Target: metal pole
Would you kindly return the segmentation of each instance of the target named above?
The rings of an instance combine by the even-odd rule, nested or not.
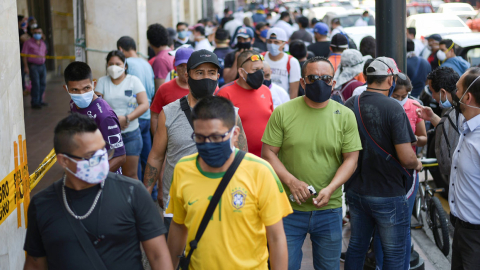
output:
[[[382,56],[393,58],[396,62],[399,69],[404,73],[406,73],[406,0],[376,0],[376,53],[377,57]]]

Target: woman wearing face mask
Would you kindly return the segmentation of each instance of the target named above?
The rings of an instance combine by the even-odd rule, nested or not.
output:
[[[415,100],[408,97],[409,93],[411,92],[413,87],[409,78],[403,79],[399,76],[396,82],[396,86],[391,96],[394,99],[403,107],[408,117],[412,130],[417,138],[416,142],[411,144],[415,152],[416,146],[421,147],[425,146],[427,142],[427,135],[424,120],[417,115],[416,110],[418,107],[413,104],[420,104]],[[383,252],[378,229],[375,233],[374,246],[376,265],[383,265]],[[414,172],[416,176],[413,185],[407,194],[409,210],[410,214],[413,210],[414,203],[419,184],[418,177],[418,173]],[[406,250],[410,250],[411,241],[406,241]],[[409,260],[405,262],[405,265],[409,265]],[[412,217],[409,214],[409,219]]]
[[[108,103],[117,115],[122,130],[121,135],[127,156],[126,161],[122,167],[123,174],[129,177],[137,179],[138,160],[142,147],[142,140],[137,118],[147,111],[149,106],[148,99],[144,87],[141,82],[137,77],[127,74],[128,67],[125,63],[125,55],[120,51],[115,50],[110,52],[107,56],[107,76],[101,77],[98,81],[95,91],[98,95],[102,95],[104,100]],[[118,143],[118,139],[111,135],[108,139],[113,141],[108,143]]]

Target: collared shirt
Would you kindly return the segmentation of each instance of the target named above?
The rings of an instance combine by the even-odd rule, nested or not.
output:
[[[478,115],[468,121],[463,120],[461,130],[459,141],[452,158],[452,164],[450,178],[449,203],[452,214],[464,221],[474,224],[480,224],[480,172],[478,168],[480,167],[480,115]]]
[[[45,42],[42,40],[40,40],[40,44],[37,44],[36,40],[33,38],[28,39],[30,40],[25,41],[24,45],[23,43],[22,53],[40,56],[41,57],[27,57],[27,62],[31,64],[41,65],[45,63],[45,58],[44,58],[47,52],[47,48]]]

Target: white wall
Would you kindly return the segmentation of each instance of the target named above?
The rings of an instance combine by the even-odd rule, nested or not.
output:
[[[14,161],[13,142],[18,140],[18,135],[22,135],[25,140],[25,134],[22,91],[21,82],[18,28],[17,19],[17,11],[16,0],[0,0],[0,57],[1,61],[0,68],[0,175],[0,181],[4,179],[10,172],[14,170]],[[17,228],[17,209],[0,225],[0,269],[16,270],[23,268],[24,257],[23,246],[25,234],[24,216],[22,214],[22,227]],[[20,212],[23,213],[23,206]]]

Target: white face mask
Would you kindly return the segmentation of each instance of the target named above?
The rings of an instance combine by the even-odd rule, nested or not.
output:
[[[116,65],[112,65],[107,68],[107,73],[112,79],[116,79],[120,77],[123,73],[125,70],[125,69],[121,67]]]
[[[403,107],[406,103],[408,99],[408,97],[406,97],[402,100],[394,99],[396,98],[390,97],[396,101]]]
[[[445,61],[447,57],[446,58],[446,53],[440,50],[438,50],[436,55],[439,60],[441,61]]]

